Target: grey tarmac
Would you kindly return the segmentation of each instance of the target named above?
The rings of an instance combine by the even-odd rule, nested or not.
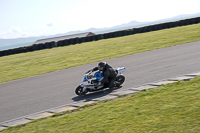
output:
[[[80,66],[44,74],[26,78],[4,83],[0,84],[0,123],[6,121],[49,109],[75,102],[90,100],[100,99],[104,96],[106,96],[113,93],[114,95],[116,90],[107,90],[89,94],[83,97],[79,97],[75,94],[74,90],[81,82],[83,76],[86,71],[96,66],[97,66],[98,62]],[[134,88],[151,83],[174,77],[174,78],[193,73],[200,71],[200,41],[159,49],[145,52],[122,57],[106,60],[104,60],[114,67],[126,67],[126,71],[124,73],[126,80],[122,87],[118,89],[119,91],[130,88]]]

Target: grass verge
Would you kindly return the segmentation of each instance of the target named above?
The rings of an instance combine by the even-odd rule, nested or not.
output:
[[[62,115],[54,115],[56,116],[33,121],[32,122],[14,127],[10,127],[2,131],[2,133],[14,133],[18,132],[23,133],[43,132],[41,133],[60,132],[79,133],[104,132],[150,132],[154,133],[167,132],[178,132],[193,133],[200,132],[200,89],[200,76],[195,79],[190,81],[185,82],[181,81],[172,84],[162,85],[161,87],[150,90],[142,91],[136,94],[131,95],[102,103],[103,102],[98,102],[96,105],[85,108],[80,108],[78,112],[74,112],[69,114]]]
[[[54,71],[68,68],[99,61],[114,58],[133,54],[147,51],[176,45],[190,42],[199,41],[200,39],[200,24],[195,24],[193,25],[185,26],[168,29],[157,31],[126,36],[122,37],[107,39],[96,41],[61,47],[57,47],[52,49],[48,49],[37,51],[19,54],[1,57],[0,58],[0,83],[6,82],[14,80],[28,77]]]

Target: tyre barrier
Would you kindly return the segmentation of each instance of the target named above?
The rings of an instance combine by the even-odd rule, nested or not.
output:
[[[97,41],[103,39],[103,38],[102,34],[97,34],[99,35],[94,35],[96,40]]]
[[[52,48],[56,47],[56,45],[55,41],[51,41],[53,42],[50,42],[50,48]]]
[[[45,48],[43,43],[39,43],[41,44],[38,44],[38,50],[41,50]]]
[[[65,41],[61,40],[57,42],[57,46],[60,47],[60,46],[64,46],[64,42]]]
[[[103,39],[108,39],[108,33],[104,33],[106,34],[103,34]]]
[[[130,35],[134,34],[133,29],[129,29],[128,31],[128,35]]]
[[[44,47],[43,48],[49,49],[55,47],[56,45],[56,44],[53,40],[52,42],[48,42],[43,45]],[[37,43],[36,45],[38,45]],[[34,45],[33,44],[33,46],[34,46]],[[35,49],[34,50],[35,52]]]
[[[31,48],[32,51],[38,50],[38,45],[37,44],[33,44]]]
[[[67,39],[63,41],[63,46],[65,46],[69,45],[69,41]]]
[[[87,43],[88,42],[92,41],[92,40],[90,36],[86,36],[88,37],[85,37]]]
[[[91,36],[91,40],[93,41],[97,41],[98,40],[96,35],[92,35],[94,36]]]
[[[74,43],[75,41],[75,45],[76,44],[80,43],[80,39],[79,38],[75,38]]]
[[[95,41],[99,40],[97,35],[94,35],[90,37],[93,39],[91,40]]]
[[[35,44],[28,46],[11,49],[5,50],[0,51],[0,57],[15,54],[29,52],[38,50],[54,48],[54,47],[67,46],[73,44],[83,43],[86,42],[97,41],[102,39],[106,39],[124,36],[140,33],[142,33],[159,30],[163,29],[172,28],[179,26],[183,26],[200,23],[200,17],[195,17],[197,18],[193,18],[187,19],[171,22],[162,23],[148,26],[130,29],[123,30],[111,32],[109,33],[99,34],[91,36],[84,37],[78,38],[74,38],[63,40],[56,42],[55,41],[37,44]]]
[[[85,42],[86,42],[86,37],[84,37],[80,38],[80,39],[82,43]]]
[[[72,39],[69,39],[68,41],[70,46],[70,44],[75,44],[74,39],[73,37]]]
[[[48,49],[50,48],[50,43],[48,42],[44,44],[45,48]]]

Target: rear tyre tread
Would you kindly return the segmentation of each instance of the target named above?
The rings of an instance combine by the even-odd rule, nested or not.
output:
[[[115,81],[116,83],[116,87],[118,87],[123,84],[125,80],[125,76],[121,75],[117,76]]]

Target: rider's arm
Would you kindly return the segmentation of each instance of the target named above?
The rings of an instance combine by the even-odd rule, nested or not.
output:
[[[91,72],[96,71],[98,70],[98,67],[96,67],[92,69],[87,71],[86,73],[90,73],[88,72],[93,71]]]
[[[99,80],[101,81],[99,82],[104,83],[108,81],[109,71],[105,71],[103,76],[104,77]]]
[[[91,70],[93,71],[97,71],[98,69],[98,67],[96,67]]]

